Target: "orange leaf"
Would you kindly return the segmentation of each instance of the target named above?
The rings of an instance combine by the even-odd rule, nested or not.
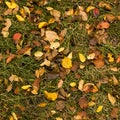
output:
[[[16,56],[15,54],[11,54],[7,57],[6,62],[7,64],[13,60]]]
[[[99,22],[97,26],[97,29],[107,29],[111,26],[110,25],[108,22],[102,21],[103,22]]]
[[[93,61],[94,64],[96,68],[102,68],[103,67],[105,63],[103,59],[97,59]]]
[[[116,61],[116,63],[120,63],[120,55],[119,55]]]
[[[19,43],[22,36],[22,34],[20,33],[15,33],[12,38],[13,38],[13,39],[16,45],[17,44]]]

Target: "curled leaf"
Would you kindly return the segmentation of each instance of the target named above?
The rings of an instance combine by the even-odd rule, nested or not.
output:
[[[51,101],[55,101],[57,99],[58,95],[58,93],[56,92],[50,93],[46,91],[44,91],[44,94],[47,99]]]

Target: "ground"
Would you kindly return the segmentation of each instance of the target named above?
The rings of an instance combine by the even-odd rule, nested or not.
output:
[[[14,0],[8,1],[0,0],[0,32],[1,30],[0,39],[0,120],[76,120],[80,120],[84,119],[89,120],[120,120],[120,114],[117,113],[120,111],[120,37],[120,4],[119,0],[109,0],[105,1],[97,0],[54,0]]]

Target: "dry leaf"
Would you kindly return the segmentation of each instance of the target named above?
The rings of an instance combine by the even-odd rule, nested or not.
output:
[[[113,119],[117,119],[118,117],[118,113],[119,109],[117,108],[113,108],[111,112],[111,118]]]
[[[43,52],[39,51],[36,51],[34,54],[34,55],[38,61],[43,55]]]
[[[9,78],[9,79],[12,83],[14,81],[18,82],[19,81],[19,77],[16,75],[12,74]]]
[[[40,22],[38,25],[39,30],[40,29],[46,26],[47,26],[47,22]]]
[[[113,83],[115,86],[119,84],[119,82],[117,78],[113,75],[112,77]]]
[[[73,16],[74,14],[74,10],[72,9],[67,10],[69,11],[65,11],[65,16]]]
[[[10,113],[12,114],[14,120],[18,120],[18,118],[15,112]]]
[[[61,101],[63,100],[59,101],[56,103],[56,110],[62,111],[65,107],[65,101]]]
[[[71,68],[72,67],[72,63],[71,59],[67,58],[69,57],[64,57],[62,60],[61,65],[62,63],[62,67],[67,68]]]
[[[101,112],[103,108],[103,106],[101,105],[99,106],[98,107],[96,111],[97,112]]]
[[[55,40],[59,40],[59,37],[56,32],[48,30],[45,32],[45,40],[50,42],[54,42]]]
[[[95,53],[92,53],[88,55],[87,58],[89,60],[93,60],[95,57]]]
[[[93,60],[93,62],[96,68],[102,68],[105,64],[105,63],[103,59],[95,59],[97,60]]]
[[[19,87],[16,87],[14,90],[14,94],[17,95],[18,95],[20,91]]]
[[[117,58],[116,63],[120,63],[120,54]]]
[[[71,87],[75,87],[77,85],[76,82],[71,82],[70,85]]]
[[[89,107],[90,105],[90,107],[95,105],[96,103],[92,101],[91,100],[88,104]]]
[[[20,40],[22,36],[22,34],[20,33],[15,33],[12,38],[14,40],[15,44],[19,44]]]
[[[117,18],[113,15],[111,14],[105,14],[104,16],[104,20],[106,20],[111,23]]]
[[[99,29],[107,29],[111,26],[110,25],[108,22],[102,21],[100,22],[99,22],[96,28]]]
[[[17,20],[21,22],[25,21],[25,20],[22,16],[17,14],[16,16]]]
[[[111,64],[111,62],[114,62],[114,58],[112,53],[108,53],[107,58],[108,56],[108,60]]]
[[[106,8],[104,9],[111,10],[112,8],[110,4],[103,1],[102,0],[99,4],[99,7]]]
[[[88,120],[87,113],[84,111],[79,112],[78,114],[74,116],[74,120]]]
[[[23,90],[26,90],[30,88],[32,86],[30,85],[25,85],[21,87]]]
[[[57,85],[58,88],[61,88],[63,85],[63,81],[64,80],[60,79]]]
[[[95,8],[94,6],[89,6],[86,8],[86,12],[89,12]]]
[[[50,13],[53,17],[54,15],[55,20],[58,21],[59,21],[59,19],[61,15],[60,11],[53,9],[49,11],[51,12]]]
[[[14,2],[9,2],[7,1],[5,2],[8,8],[13,9],[17,7],[18,5]]]
[[[50,49],[56,49],[60,47],[60,43],[58,42],[51,42],[50,45]]]
[[[45,59],[43,63],[40,64],[40,66],[50,66],[51,62],[49,60]]]
[[[35,76],[38,78],[42,76],[45,72],[45,68],[43,67],[37,70],[35,70]]]
[[[93,14],[96,18],[100,13],[98,7],[97,9],[96,7],[93,11]]]
[[[79,100],[79,105],[82,109],[86,109],[88,106],[88,101],[86,97],[81,97]]]
[[[85,62],[86,61],[86,57],[81,53],[79,53],[79,59],[81,62]]]
[[[80,64],[79,66],[79,62],[74,62],[71,69],[74,73],[75,72],[79,69]]]
[[[108,94],[108,98],[112,105],[114,105],[116,102],[116,98],[114,97],[109,93]]]
[[[11,15],[12,13],[12,9],[8,8],[4,13],[4,15]]]
[[[6,91],[9,92],[12,90],[12,84],[10,84],[9,86],[8,84]]]
[[[7,64],[11,62],[16,56],[15,54],[11,54],[7,57],[6,62]]]
[[[82,91],[83,90],[84,80],[80,80],[78,84],[78,90]]]
[[[58,95],[58,93],[56,92],[51,93],[51,92],[44,91],[44,94],[47,99],[47,100],[54,101],[57,99]]]
[[[39,105],[37,106],[42,108],[47,106],[47,103],[46,102],[42,102],[38,104]]]

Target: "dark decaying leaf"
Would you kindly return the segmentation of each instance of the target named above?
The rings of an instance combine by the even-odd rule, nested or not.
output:
[[[88,101],[86,97],[82,97],[79,99],[79,103],[78,103],[81,108],[84,109],[88,107]]]
[[[56,110],[62,111],[65,107],[65,101],[61,101],[63,100],[59,101],[56,103]]]
[[[53,80],[59,77],[59,73],[47,73],[46,75],[47,79],[49,79]]]

